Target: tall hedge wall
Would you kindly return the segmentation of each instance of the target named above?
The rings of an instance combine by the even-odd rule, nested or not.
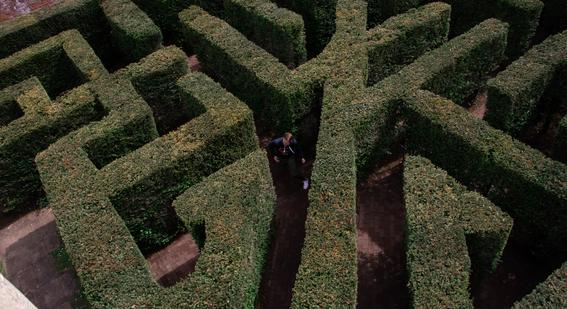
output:
[[[279,5],[292,10],[302,15],[304,20],[306,31],[308,56],[313,57],[320,53],[330,41],[336,30],[336,14],[339,1],[337,0],[273,0]]]
[[[361,1],[337,1],[337,34],[326,49],[334,54],[333,78],[329,78],[325,84],[320,128],[317,146],[317,162],[312,175],[312,186],[309,192],[309,207],[305,225],[306,233],[300,263],[293,290],[291,308],[327,308],[331,307],[354,308],[356,304],[357,283],[356,268],[356,228],[354,224],[356,215],[356,201],[355,197],[356,177],[354,139],[344,123],[333,121],[335,113],[352,98],[353,91],[357,92],[362,90],[366,84],[367,61],[366,49],[362,48],[365,41],[366,25],[365,3]]]
[[[101,5],[111,29],[112,46],[120,51],[129,62],[137,61],[153,51],[159,48],[162,42],[162,34],[158,26],[154,24],[152,20],[130,0],[105,0]]]
[[[0,60],[0,89],[7,87],[34,76],[38,78],[49,95],[54,98],[62,92],[89,80],[97,78],[107,72],[89,45],[77,30],[70,30],[28,47],[10,56]]]
[[[444,171],[436,167],[428,160],[421,157],[409,156],[404,162],[404,198],[406,214],[406,252],[409,289],[413,308],[473,308],[469,293],[469,278],[472,267],[479,272],[485,272],[495,270],[512,228],[512,219],[492,203],[478,193],[469,191]]]
[[[510,24],[510,30],[507,43],[506,55],[511,61],[524,53],[528,48],[537,28],[540,15],[543,8],[543,3],[538,0],[442,0],[451,5],[452,9],[451,21],[451,31],[452,35],[457,35],[465,32],[475,25],[488,18],[496,18]]]
[[[540,102],[543,98],[544,94],[560,96],[561,91],[566,92],[567,90],[558,89],[556,84],[552,83],[554,79],[567,79],[567,76],[562,76],[567,69],[567,31],[550,37],[540,44],[530,49],[525,55],[514,62],[494,78],[488,81],[488,91],[487,112],[484,119],[494,127],[516,135],[526,126],[542,106]],[[553,85],[555,87],[546,91]]]
[[[222,82],[228,89],[250,105],[251,109],[265,120],[281,130],[289,130],[295,120],[309,109],[312,101],[312,91],[305,86],[302,81],[294,77],[288,69],[273,56],[251,42],[239,32],[220,19],[210,15],[199,7],[193,6],[180,13],[179,17],[184,27],[186,39],[192,42],[193,46],[203,63],[205,69]]]
[[[512,216],[515,221],[515,229],[520,237],[535,248],[540,248],[539,253],[544,257],[553,260],[560,260],[567,257],[567,252],[563,244],[567,239],[567,229],[563,223],[567,218],[567,166],[547,158],[541,153],[478,120],[474,119],[463,109],[450,101],[422,91],[407,99],[406,112],[411,123],[407,133],[408,148],[412,152],[425,156],[468,187],[477,190]]]
[[[416,7],[424,1],[420,0],[400,0],[396,1],[376,0],[367,0],[368,4],[368,28],[373,28],[387,19],[393,16],[403,13],[412,8]]]
[[[223,0],[162,0],[158,1],[148,0],[133,0],[143,11],[147,13],[152,20],[158,25],[163,32],[164,37],[168,42],[172,42],[177,45],[186,47],[182,29],[183,28],[178,17],[178,13],[192,5],[196,5],[206,10],[215,16],[222,17],[224,8]]]
[[[117,75],[98,80],[90,86],[105,106],[114,106],[109,115],[99,122],[88,125],[58,141],[35,158],[64,243],[81,282],[86,298],[93,307],[170,306],[186,305],[187,295],[193,295],[197,304],[206,304],[208,298],[199,298],[200,294],[186,291],[198,277],[194,276],[174,288],[162,289],[152,280],[136,239],[136,231],[130,227],[138,218],[130,213],[147,212],[144,225],[153,228],[152,224],[160,224],[160,215],[176,197],[208,175],[257,149],[252,113],[242,102],[224,91],[219,85],[200,73],[191,73],[179,79],[177,83],[184,101],[191,106],[201,106],[207,111],[177,129],[115,159],[98,170],[83,148],[93,140],[108,138],[119,141],[130,136],[114,136],[129,130],[122,129],[141,123],[136,119],[143,118],[152,121],[150,110],[127,80]],[[159,61],[167,62],[180,52],[177,48],[158,52],[163,54],[153,58],[154,64],[146,63],[145,68],[168,67]],[[142,127],[130,131],[155,136],[155,125],[152,130]],[[263,217],[257,221],[245,213],[243,217],[262,226],[271,221]],[[243,256],[263,253],[263,249],[252,246]],[[245,172],[266,167],[255,160]],[[213,245],[216,228],[211,226],[207,239]],[[259,191],[258,199],[267,205],[266,191]],[[259,245],[266,227],[247,235],[259,235]],[[256,265],[247,270],[242,268],[244,274],[258,272]],[[91,149],[91,153],[104,153],[107,148]],[[264,177],[252,177],[250,181],[261,180],[267,189]],[[241,198],[247,203],[256,204],[249,196]],[[231,267],[226,267],[226,273],[233,274]],[[207,258],[206,243],[202,258]],[[258,182],[249,186],[257,190]],[[233,186],[239,181],[228,180]],[[236,219],[232,212],[225,213]],[[246,295],[241,299],[249,299],[251,295]],[[174,54],[168,58],[166,52]],[[152,71],[144,73],[152,76]],[[136,204],[128,204],[135,199]],[[133,72],[140,66],[134,66]]]
[[[292,304],[293,308],[314,307],[356,307],[356,228],[355,224],[356,208],[356,184],[358,173],[365,172],[356,168],[367,166],[378,154],[371,153],[381,145],[387,145],[395,134],[400,104],[399,97],[407,91],[418,89],[441,74],[445,74],[444,88],[438,87],[445,92],[456,88],[461,93],[467,93],[482,80],[482,76],[473,65],[484,61],[482,72],[494,67],[504,51],[506,27],[502,22],[491,20],[483,23],[468,33],[421,57],[416,62],[390,77],[365,90],[368,55],[363,52],[352,54],[352,48],[341,49],[346,55],[340,53],[336,59],[341,59],[334,68],[334,75],[325,84],[321,124],[317,148],[317,161],[312,174],[313,185],[309,194],[310,206],[306,223],[306,234],[300,267],[296,279]],[[343,29],[358,36],[341,36],[341,31],[334,34],[344,39],[344,46],[356,46],[357,42],[366,42],[366,24]],[[345,6],[345,12],[338,8],[337,16],[347,16],[358,19],[364,13],[363,4],[355,3]],[[485,46],[490,46],[490,54],[486,52]],[[465,84],[457,78],[467,78]]]
[[[181,304],[193,307],[211,308],[232,307],[253,308],[270,239],[270,227],[276,203],[272,181],[265,152],[261,150],[257,150],[246,157],[212,175],[188,190],[175,200],[174,205],[177,213],[187,226],[196,223],[205,225],[206,240],[195,270],[181,285],[178,290],[167,293],[155,302],[165,306],[175,307]]]
[[[368,34],[369,46],[369,71],[368,84],[372,85],[388,76],[396,73],[404,66],[408,65],[425,52],[438,47],[446,42],[449,29],[450,6],[438,2],[433,3],[394,17],[390,18],[379,26],[370,30]]]
[[[296,67],[304,62],[307,56],[304,23],[301,16],[289,10],[279,7],[268,0],[228,0],[224,2],[225,9],[224,14],[227,21],[247,37],[279,59],[283,63],[290,67]]]
[[[0,31],[0,57],[5,57],[32,44],[56,35],[60,32],[71,29],[77,29],[91,45],[101,59],[106,63],[114,63],[117,52],[128,60],[134,61],[155,50],[161,42],[161,31],[141,10],[128,0],[112,0],[104,1],[101,5],[99,0],[68,0],[30,13],[9,21],[3,22]]]
[[[29,47],[7,58],[0,60],[0,88],[8,87],[0,92],[0,104],[3,111],[12,111],[7,123],[0,127],[0,206],[4,212],[21,207],[41,196],[41,184],[34,162],[35,155],[59,138],[90,121],[97,120],[104,115],[104,111],[91,92],[83,87],[78,88],[59,97],[53,102],[50,97],[54,97],[70,86],[98,78],[107,74],[105,69],[87,43],[76,30],[71,30]]]

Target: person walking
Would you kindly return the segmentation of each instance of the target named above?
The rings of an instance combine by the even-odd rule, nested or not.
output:
[[[290,171],[292,176],[302,180],[303,184],[303,189],[306,190],[309,188],[309,181],[304,175],[301,169],[297,164],[298,160],[302,165],[306,163],[301,146],[291,133],[285,132],[282,137],[272,140],[268,145],[268,149],[271,156],[276,163],[286,164]]]

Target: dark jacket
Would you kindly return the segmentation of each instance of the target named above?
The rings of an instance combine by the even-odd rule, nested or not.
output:
[[[291,138],[289,146],[284,146],[283,137],[281,137],[271,141],[268,145],[268,150],[272,156],[277,156],[283,158],[295,157],[300,159],[303,158],[303,153],[301,147],[295,138]]]

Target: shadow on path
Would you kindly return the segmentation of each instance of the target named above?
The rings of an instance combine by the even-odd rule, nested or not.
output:
[[[377,166],[365,181],[357,185],[357,225],[358,235],[357,239],[358,261],[358,283],[357,308],[408,308],[408,296],[409,296],[406,285],[407,281],[404,240],[405,234],[405,214],[403,198],[403,156],[389,160],[386,164]]]
[[[286,169],[272,161],[270,167],[277,195],[277,208],[275,217],[272,224],[273,238],[270,245],[258,297],[256,308],[276,309],[281,308],[289,308],[291,303],[292,291],[297,271],[300,263],[305,234],[305,222],[308,204],[308,190],[303,190],[301,180],[292,177]],[[304,168],[310,172],[313,160],[306,162]]]

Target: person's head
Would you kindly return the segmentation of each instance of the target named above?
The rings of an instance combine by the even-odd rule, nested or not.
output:
[[[287,146],[291,143],[291,139],[293,138],[292,134],[289,132],[287,132],[283,134],[283,142],[285,146]]]

